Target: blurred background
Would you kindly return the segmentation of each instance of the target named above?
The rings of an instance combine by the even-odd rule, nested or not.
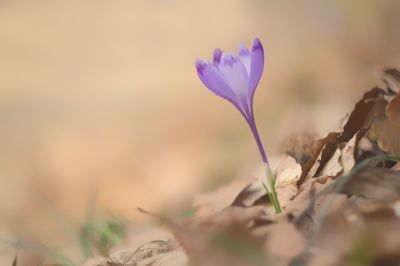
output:
[[[197,193],[211,190],[231,179],[252,174],[262,163],[248,128],[238,112],[228,103],[209,92],[198,79],[194,66],[195,58],[211,58],[212,50],[217,47],[235,52],[241,42],[250,45],[255,37],[260,37],[266,53],[265,71],[255,97],[256,120],[267,151],[273,162],[279,160],[281,142],[287,135],[306,129],[319,137],[336,128],[340,119],[349,111],[364,91],[380,83],[380,71],[385,67],[400,67],[400,2],[395,0],[375,1],[370,0],[284,1],[250,0],[191,1],[175,0],[95,1],[1,0],[0,8],[0,238],[15,237],[43,243],[62,250],[71,257],[79,260],[80,255],[68,230],[79,226],[89,214],[99,218],[115,216],[131,223],[144,223],[150,219],[136,210],[137,206],[174,215],[190,208],[192,197]],[[5,246],[0,246],[0,262],[7,266],[15,251]]]

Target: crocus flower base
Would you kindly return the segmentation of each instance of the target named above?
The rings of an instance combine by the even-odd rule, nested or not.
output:
[[[275,183],[276,183],[275,177],[270,168],[268,165],[265,165],[266,172],[266,176],[267,180],[265,184],[263,181],[264,190],[265,188],[268,197],[273,206],[274,206],[276,213],[280,213],[282,211],[281,208],[277,195],[275,187]]]

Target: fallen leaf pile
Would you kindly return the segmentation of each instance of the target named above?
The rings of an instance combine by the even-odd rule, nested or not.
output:
[[[99,258],[87,261],[85,265],[113,266],[178,265],[237,266],[272,265],[400,265],[400,167],[398,162],[400,151],[400,72],[391,68],[385,72],[384,80],[386,88],[374,88],[365,93],[345,120],[340,131],[330,133],[325,137],[313,142],[308,135],[303,148],[296,147],[295,140],[304,138],[292,138],[279,165],[275,170],[277,194],[283,208],[282,213],[276,214],[265,193],[261,179],[248,180],[244,179],[237,180],[213,192],[195,197],[193,208],[197,211],[191,218],[173,219],[157,216],[173,234],[173,239],[158,240],[112,254],[107,258]]]

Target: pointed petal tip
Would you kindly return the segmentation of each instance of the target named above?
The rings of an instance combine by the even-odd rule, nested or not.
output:
[[[197,71],[201,73],[206,66],[207,66],[207,62],[204,60],[200,59],[196,59],[195,64],[195,68],[196,66]]]
[[[248,56],[250,53],[248,49],[245,44],[241,44],[239,47],[238,51],[238,55],[241,56]]]
[[[255,38],[253,42],[253,45],[251,55],[250,75],[249,84],[249,90],[253,97],[258,84],[261,78],[264,67],[264,52],[263,47],[259,38]]]
[[[221,56],[223,52],[224,51],[219,48],[215,48],[213,52],[214,59],[216,57],[221,57]]]
[[[259,38],[257,37],[256,37],[253,42],[253,45],[252,50],[259,49],[263,50],[263,47],[261,42]]]
[[[213,57],[213,63],[217,64],[218,66],[221,60],[221,57],[223,53],[223,50],[222,50],[218,48],[216,48],[215,50],[214,48]]]

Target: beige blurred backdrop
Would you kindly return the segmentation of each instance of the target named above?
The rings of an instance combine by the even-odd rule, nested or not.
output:
[[[228,180],[243,175],[251,175],[261,162],[254,142],[244,121],[231,105],[211,94],[198,79],[194,66],[195,58],[210,58],[215,46],[235,52],[240,43],[251,44],[254,37],[259,37],[264,45],[266,56],[265,71],[255,97],[255,113],[262,139],[271,158],[279,158],[279,146],[282,139],[293,131],[307,129],[321,135],[333,129],[362,93],[379,82],[379,71],[384,67],[400,67],[400,1],[344,0],[311,1],[223,0],[185,1],[181,0],[81,1],[33,1],[1,0],[0,8],[0,234],[39,240],[61,248],[65,245],[60,220],[79,224],[91,206],[89,202],[95,190],[98,215],[113,214],[138,223],[148,218],[136,211],[138,206],[155,211],[169,211],[174,214],[189,208],[192,196],[201,191],[207,191]]]

